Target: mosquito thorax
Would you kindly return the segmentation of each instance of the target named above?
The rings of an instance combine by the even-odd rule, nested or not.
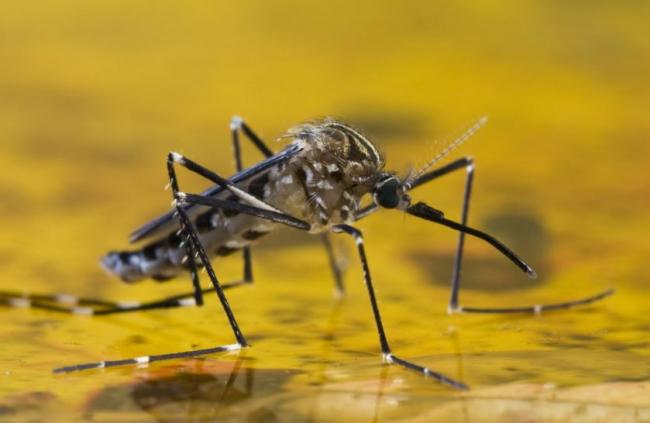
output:
[[[354,222],[361,201],[364,196],[372,193],[379,176],[383,174],[384,159],[370,139],[349,125],[330,119],[326,119],[299,125],[290,129],[285,136],[301,151],[285,163],[272,170],[269,175],[268,192],[263,199],[272,205],[312,224],[312,232],[325,231],[333,225]]]

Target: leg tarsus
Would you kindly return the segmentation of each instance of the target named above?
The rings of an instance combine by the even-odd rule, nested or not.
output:
[[[400,358],[391,353],[384,354],[384,359],[387,363],[399,365],[407,369],[415,371],[442,384],[461,390],[470,390],[469,386],[430,369]]]
[[[195,291],[145,302],[135,301],[109,301],[75,296],[67,294],[46,295],[42,294],[25,294],[3,290],[0,294],[0,303],[13,308],[23,308],[42,309],[61,313],[94,316],[104,316],[114,314],[172,308],[198,306]],[[222,289],[226,290],[248,284],[241,280],[223,284]],[[213,292],[213,288],[201,288],[199,292],[203,295]]]
[[[175,211],[178,216],[181,236],[186,244],[188,260],[195,265],[190,264],[190,268],[193,273],[193,280],[197,281],[195,288],[199,286],[194,253],[207,273],[213,288],[219,299],[237,342],[236,344],[201,350],[138,357],[134,358],[83,364],[79,365],[62,367],[54,370],[54,373],[64,373],[95,368],[113,367],[131,364],[138,365],[147,364],[151,362],[190,357],[216,352],[238,349],[248,346],[246,339],[241,331],[221,285],[214,271],[194,225],[179,201],[179,187],[174,165],[174,154],[170,153],[167,162],[167,168],[173,195]]]
[[[545,304],[539,304],[531,306],[514,307],[494,308],[465,307],[461,306],[452,312],[459,313],[492,314],[540,314],[544,312],[562,310],[573,308],[578,306],[590,304],[604,299],[614,294],[616,289],[611,288],[591,296],[576,300],[557,303]]]
[[[344,232],[354,237],[363,269],[364,279],[367,289],[379,337],[382,356],[387,363],[396,364],[406,369],[417,372],[441,383],[455,388],[465,390],[470,389],[467,385],[424,367],[403,359],[399,358],[392,354],[383,325],[380,314],[374,290],[364,246],[363,236],[360,230],[348,225],[337,225],[332,229],[336,232]]]
[[[238,350],[246,346],[245,345],[235,344],[227,345],[204,349],[179,352],[139,357],[126,359],[88,363],[70,366],[66,366],[54,369],[52,372],[56,374],[73,372],[94,369],[100,369],[128,365],[146,365],[152,362],[184,358],[189,358],[221,352],[232,351]]]

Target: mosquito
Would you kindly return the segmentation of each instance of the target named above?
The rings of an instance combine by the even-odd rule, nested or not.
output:
[[[344,293],[343,278],[331,242],[331,234],[344,234],[354,239],[379,339],[381,355],[385,363],[397,365],[457,389],[468,389],[467,384],[395,355],[392,351],[383,325],[365,248],[363,233],[354,224],[381,209],[395,210],[459,231],[448,309],[448,313],[538,313],[592,303],[613,294],[611,289],[586,298],[553,304],[506,308],[481,308],[460,306],[459,296],[465,236],[469,235],[488,243],[531,278],[537,277],[534,269],[508,247],[490,235],[467,225],[475,162],[466,156],[434,170],[434,165],[473,135],[486,123],[487,118],[481,118],[431,160],[419,171],[402,178],[395,173],[384,169],[385,159],[374,144],[358,130],[347,124],[328,118],[297,125],[280,138],[291,140],[285,148],[276,154],[240,117],[233,117],[230,128],[237,172],[227,179],[177,152],[168,153],[167,170],[173,198],[171,211],[145,224],[130,235],[130,243],[147,240],[145,247],[133,250],[108,252],[102,259],[102,266],[128,283],[149,279],[164,282],[189,271],[192,287],[191,292],[144,303],[132,302],[123,303],[65,295],[22,295],[4,292],[0,296],[6,304],[18,307],[31,307],[82,315],[105,315],[156,309],[204,305],[204,294],[215,291],[237,342],[211,348],[67,366],[54,369],[55,374],[91,369],[140,364],[237,350],[250,346],[223,291],[253,282],[251,244],[277,228],[284,226],[319,236],[329,260],[339,295]],[[466,175],[460,222],[450,219],[441,211],[423,202],[411,200],[411,192],[420,186],[459,170],[465,170]],[[223,284],[218,280],[210,258],[229,255],[240,251],[243,257],[243,280]],[[179,165],[215,184],[200,194],[188,193],[180,190],[176,171]],[[242,133],[266,158],[249,168],[243,168],[240,138]],[[211,284],[211,288],[202,288],[199,278],[199,268],[206,272]]]

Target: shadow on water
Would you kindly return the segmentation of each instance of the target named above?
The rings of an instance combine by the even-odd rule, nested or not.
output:
[[[175,365],[149,371],[137,383],[115,385],[107,387],[94,396],[86,408],[86,417],[116,413],[122,415],[144,411],[160,422],[182,421],[189,416],[196,421],[202,421],[229,413],[244,401],[257,397],[264,397],[280,391],[280,386],[296,372],[284,369],[278,370],[255,369],[245,362],[245,357],[240,356],[233,362],[228,362],[205,360],[197,360],[181,365]],[[239,415],[244,421],[257,422],[277,421],[272,410],[265,407],[247,408],[245,415]]]
[[[500,291],[517,290],[536,287],[553,277],[549,259],[550,245],[550,237],[540,218],[530,211],[519,211],[517,212],[506,212],[489,217],[476,227],[496,237],[510,247],[525,260],[533,265],[540,277],[535,280],[528,280],[502,256],[486,250],[485,255],[465,251],[462,273],[462,287],[482,291]],[[432,276],[426,279],[438,285],[449,287],[455,258],[455,247],[449,249],[449,253],[443,255],[425,249],[409,253],[407,257],[426,274]],[[470,238],[468,244],[476,242]]]
[[[395,411],[403,387],[401,371],[390,366],[382,366],[374,353],[352,365],[332,364],[333,346],[340,320],[341,306],[338,302],[332,310],[322,335],[320,355],[316,355],[320,363],[315,371],[309,372],[287,369],[257,369],[253,360],[247,358],[244,351],[232,362],[207,359],[199,359],[162,367],[141,369],[135,382],[112,385],[102,389],[87,402],[84,415],[88,420],[107,421],[139,421],[140,413],[145,412],[158,422],[172,422],[185,421],[282,422],[287,421],[306,422],[322,420],[335,421],[342,416],[354,417],[355,421],[378,423],[382,414]],[[435,389],[446,390],[434,384]],[[391,375],[392,368],[397,375]]]

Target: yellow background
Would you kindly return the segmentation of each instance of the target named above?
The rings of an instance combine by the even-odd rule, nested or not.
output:
[[[473,155],[478,167],[470,223],[509,243],[539,270],[540,280],[530,281],[496,252],[479,241],[469,240],[462,302],[466,305],[521,305],[582,297],[613,285],[619,292],[609,300],[583,309],[538,316],[447,316],[445,312],[456,233],[386,210],[361,222],[387,332],[396,353],[465,381],[475,389],[463,396],[397,367],[381,367],[375,330],[352,241],[337,238],[337,247],[348,259],[348,298],[337,304],[323,251],[316,241],[289,229],[263,240],[254,252],[256,284],[226,293],[253,348],[243,353],[182,362],[53,376],[49,369],[62,365],[198,348],[234,342],[214,296],[204,308],[160,311],[97,319],[0,308],[0,419],[131,421],[233,420],[264,421],[419,420],[581,420],[650,418],[648,398],[650,308],[647,300],[650,124],[650,6],[645,2],[476,1],[440,2],[251,2],[40,1],[6,2],[0,8],[0,153],[2,157],[0,263],[0,289],[27,292],[64,292],[116,299],[151,299],[187,290],[187,280],[126,286],[99,270],[98,259],[106,250],[127,247],[127,233],[169,206],[164,161],[167,151],[177,150],[227,175],[234,169],[227,125],[231,116],[239,113],[269,142],[295,123],[321,116],[336,116],[366,130],[387,155],[389,168],[402,172],[425,163],[443,144],[484,114],[490,123],[450,158]],[[415,196],[457,219],[462,191],[461,172],[413,192]],[[238,278],[241,265],[234,256],[215,265],[223,281]],[[205,184],[183,172],[181,185],[198,189]],[[246,164],[254,163],[260,155],[246,147]]]

